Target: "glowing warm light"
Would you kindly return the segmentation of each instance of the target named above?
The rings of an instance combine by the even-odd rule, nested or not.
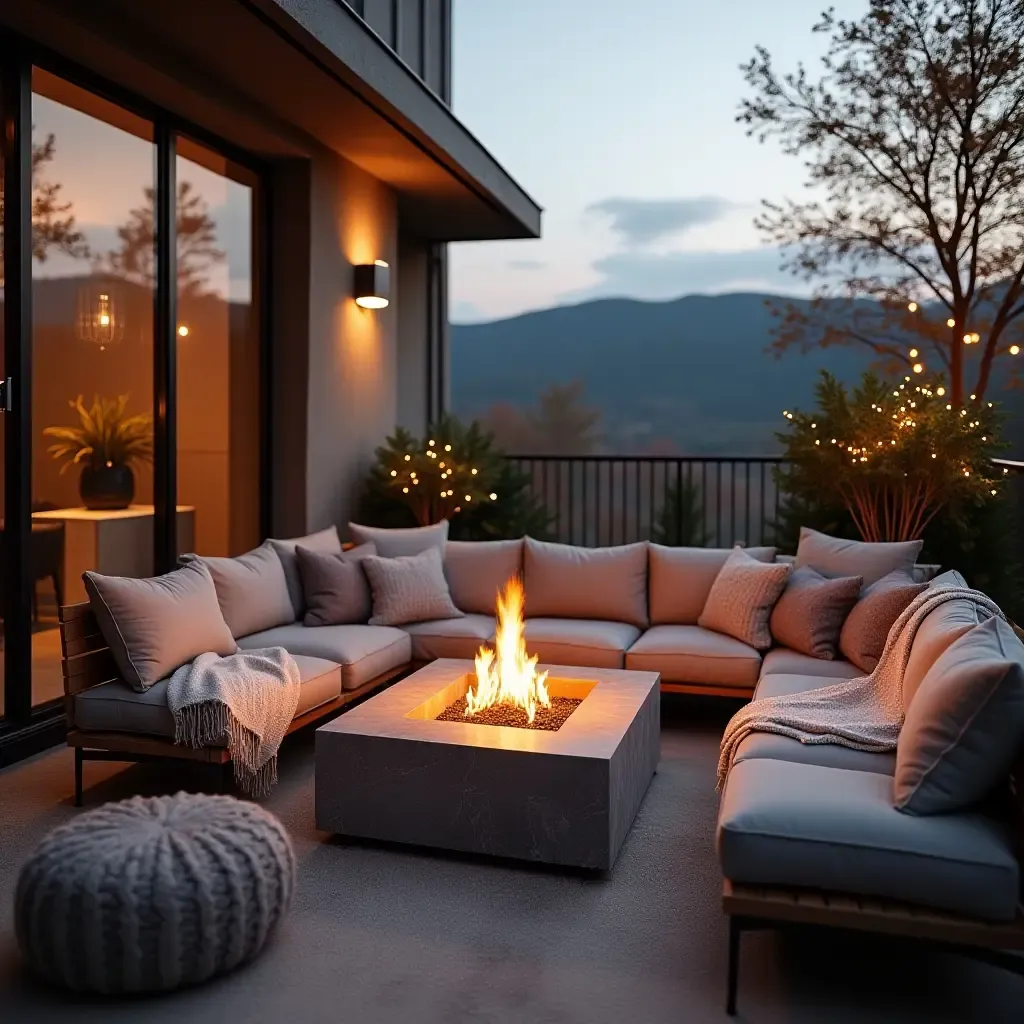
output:
[[[941,386],[936,389],[936,394],[941,397],[945,395],[945,388]]]
[[[495,501],[496,501],[498,497],[496,493],[492,492],[489,496],[490,500]]]
[[[914,363],[912,368],[914,373],[919,373],[923,372],[924,368],[923,364],[919,362]]]
[[[919,354],[918,348],[911,348],[909,352],[910,358],[915,359]]]
[[[1011,355],[1015,355],[1019,354],[1020,350],[1020,345],[1014,344],[1009,347],[1009,351]]]
[[[189,329],[187,325],[182,324],[178,327],[177,332],[180,337],[187,337],[189,333]]]
[[[948,327],[953,328],[956,324],[955,318],[949,318],[946,322]]]
[[[110,316],[107,314],[101,314],[99,317],[99,322],[101,326],[109,326],[110,322]]]
[[[369,309],[379,309],[386,308],[389,304],[389,299],[380,296],[367,295],[360,296],[355,299],[356,304],[362,308]]]
[[[917,303],[912,300],[908,305],[908,310],[912,313],[917,311],[919,307]]]
[[[525,711],[529,723],[533,723],[538,707],[548,707],[552,704],[546,688],[547,672],[538,673],[536,669],[538,657],[527,655],[523,630],[524,624],[524,593],[521,581],[518,577],[512,577],[497,598],[497,624],[494,648],[481,647],[475,658],[476,681],[466,694],[466,717],[471,717],[479,712],[500,704],[512,705]]]

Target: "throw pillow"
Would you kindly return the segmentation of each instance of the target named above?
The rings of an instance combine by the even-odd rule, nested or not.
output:
[[[366,544],[341,553],[323,553],[299,546],[296,550],[299,569],[302,580],[306,609],[303,621],[304,626],[319,626],[367,623],[372,610],[372,599],[365,573],[360,563],[363,558],[377,554],[373,544]]]
[[[1000,782],[1005,782],[1024,741],[1024,648],[1008,623],[996,616],[976,626],[953,643],[933,664],[910,703],[898,742],[893,801],[898,810],[917,815],[939,814],[963,809],[985,798]]]
[[[431,547],[417,555],[388,558],[367,555],[361,561],[371,588],[373,601],[373,613],[369,620],[370,625],[390,626],[408,623],[462,617],[463,613],[452,603],[447,582],[445,578],[440,550],[436,547]]]
[[[521,575],[524,543],[522,539],[494,541],[447,541],[444,553],[444,568],[453,602],[463,612],[493,616],[496,612],[496,596],[512,576]]]
[[[194,561],[162,576],[143,579],[105,576],[89,571],[83,574],[84,585],[102,634],[108,645],[122,678],[138,692],[142,692],[200,654],[211,652],[224,656],[236,653],[237,645],[222,615],[210,570],[201,562]]]
[[[777,643],[812,657],[831,660],[836,657],[842,626],[849,612],[857,601],[862,585],[861,576],[828,579],[809,567],[800,567],[793,571],[782,595],[775,606],[770,619],[770,631]]]
[[[731,552],[729,548],[674,547],[650,543],[649,600],[651,625],[696,625],[715,580]],[[773,547],[743,548],[752,557],[764,562],[771,562],[775,560],[777,550]]]
[[[529,618],[547,617],[603,620],[626,623],[643,628],[648,626],[647,588],[648,544],[644,542],[605,548],[590,548],[538,541],[527,536],[525,543],[524,562],[525,612]]]
[[[379,557],[390,558],[416,555],[430,548],[437,548],[443,552],[448,538],[449,524],[446,519],[436,524],[424,527],[400,529],[390,529],[367,526],[349,522],[348,526],[351,537],[356,545],[371,543],[375,545]]]
[[[797,567],[809,566],[822,575],[831,578],[861,576],[868,587],[894,570],[901,570],[912,576],[917,557],[923,545],[921,540],[890,543],[872,543],[833,537],[806,527],[801,527],[796,559]]]
[[[259,547],[237,557],[184,556],[185,559],[201,561],[208,568],[213,579],[224,620],[236,639],[295,621],[293,605],[282,563],[275,549],[268,541]]]
[[[343,548],[336,527],[332,526],[321,531],[298,538],[286,539],[270,539],[268,542],[277,552],[284,570],[293,607],[293,621],[301,620],[304,610],[304,599],[301,578],[296,555],[296,548],[301,545],[309,550],[340,553]]]
[[[907,572],[897,569],[863,589],[860,598],[848,614],[840,635],[839,648],[844,658],[866,673],[873,671],[880,657],[893,624],[915,597],[928,586],[924,583],[916,583]]]
[[[698,621],[700,627],[731,636],[759,650],[768,649],[772,643],[769,621],[772,611],[784,588],[793,567],[786,564],[760,562],[738,547],[733,549],[715,580]]]

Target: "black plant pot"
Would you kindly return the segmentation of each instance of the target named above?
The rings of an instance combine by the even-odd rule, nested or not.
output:
[[[133,472],[130,467],[123,465],[102,465],[84,465],[80,476],[79,487],[80,496],[85,507],[91,510],[118,510],[128,508],[134,496],[135,484]]]

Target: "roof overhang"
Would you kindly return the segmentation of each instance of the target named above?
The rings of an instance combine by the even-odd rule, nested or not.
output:
[[[342,0],[176,0],[172,3],[141,4],[134,0],[93,0],[87,5],[68,0],[39,0],[4,13],[0,19],[70,59],[246,149],[268,157],[300,154],[309,139],[333,150],[395,189],[404,228],[428,239],[450,241],[539,237],[541,210],[450,110]]]

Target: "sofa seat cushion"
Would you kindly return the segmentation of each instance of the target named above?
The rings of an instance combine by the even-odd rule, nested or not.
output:
[[[89,731],[111,731],[155,736],[170,739],[174,738],[174,721],[167,704],[167,681],[165,677],[143,693],[136,692],[120,680],[108,682],[79,693],[75,698],[75,722],[77,727]],[[316,657],[293,655],[299,667],[301,684],[295,718],[339,696],[342,691],[340,666],[336,662]]]
[[[261,647],[282,646],[294,655],[304,655],[331,660],[341,665],[342,686],[345,691],[355,689],[382,674],[406,664],[411,661],[411,643],[409,635],[400,629],[356,624],[310,627],[294,623],[240,638],[238,642],[241,649],[252,649]]]
[[[620,669],[624,666],[625,653],[640,635],[640,629],[627,623],[599,620],[558,618],[527,619],[525,626],[526,647],[530,655],[537,655],[540,663],[547,664]]]
[[[765,654],[761,671],[762,677],[771,674],[783,674],[809,676],[818,676],[825,680],[853,679],[864,674],[852,663],[843,659],[828,660],[812,657],[785,647],[778,647]]]
[[[702,684],[751,689],[756,685],[761,664],[761,657],[758,651],[739,640],[695,625],[661,625],[648,629],[626,653],[626,669],[661,672],[662,682]]]
[[[1011,920],[1018,902],[1019,869],[1006,828],[1000,823],[977,812],[919,817],[902,814],[892,806],[892,779],[880,773],[845,770],[780,760],[760,759],[737,762],[728,777],[719,815],[717,845],[723,873],[734,882],[820,889],[834,892],[895,899],[984,919]]]
[[[763,732],[755,732],[748,735],[740,744],[736,751],[733,765],[746,760],[773,759],[847,770],[871,772],[891,777],[895,774],[896,752],[881,753],[864,751],[834,744],[805,744],[789,736]]]
[[[461,618],[438,620],[408,624],[402,627],[411,637],[412,659],[416,661],[430,661],[441,658],[472,659],[481,645],[492,642],[495,634],[495,620],[492,616],[477,614],[468,614]]]

